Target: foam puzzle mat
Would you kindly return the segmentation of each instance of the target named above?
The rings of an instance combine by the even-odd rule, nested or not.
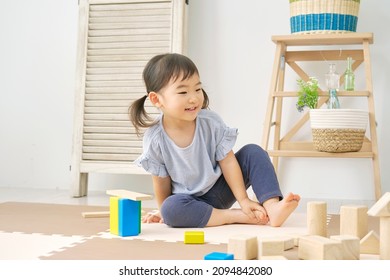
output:
[[[306,223],[306,215],[302,213],[293,213],[282,227],[276,228],[268,226],[250,225],[229,225],[200,229],[178,228],[171,228],[163,224],[142,224],[141,234],[137,236],[125,237],[116,236],[109,233],[109,218],[82,218],[82,212],[108,211],[108,207],[94,206],[7,202],[0,205],[0,259],[23,259],[60,260],[64,259],[79,260],[125,260],[129,259],[146,260],[173,259],[194,260],[201,259],[210,252],[227,252],[227,245],[229,237],[239,234],[243,234],[264,237],[303,235],[307,232]],[[190,230],[203,230],[205,237],[205,244],[183,244],[184,232]],[[339,215],[328,215],[328,235],[338,235],[339,221]],[[286,250],[284,256],[289,259],[297,259],[297,248]],[[370,219],[369,228],[378,232],[379,224],[377,220]],[[378,259],[376,255],[364,255],[361,259]]]

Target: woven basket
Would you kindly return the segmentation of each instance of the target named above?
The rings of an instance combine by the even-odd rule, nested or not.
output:
[[[359,151],[362,147],[368,121],[368,112],[366,111],[351,109],[312,109],[310,112],[310,119],[314,146],[316,150],[324,152],[340,153],[341,152],[354,152]]]
[[[360,4],[360,0],[289,0],[290,4],[290,25],[292,34],[298,34],[331,33],[339,33],[356,32]]]

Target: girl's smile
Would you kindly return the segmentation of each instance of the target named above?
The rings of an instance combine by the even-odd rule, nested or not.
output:
[[[164,88],[157,93],[153,92],[150,95],[151,102],[162,111],[164,115],[164,121],[165,125],[172,124],[180,125],[178,124],[186,125],[186,123],[195,121],[197,115],[202,108],[202,105],[204,101],[204,97],[199,76],[195,74],[190,77],[183,80],[181,76],[171,80]]]
[[[193,107],[189,108],[186,108],[185,111],[192,111],[190,112],[195,111],[196,111],[197,107]]]

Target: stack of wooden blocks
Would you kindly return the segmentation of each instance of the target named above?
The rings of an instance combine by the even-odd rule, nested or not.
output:
[[[325,202],[319,201],[313,201],[308,203],[307,208],[307,224],[308,230],[307,234],[294,236],[282,236],[269,238],[245,235],[238,235],[230,237],[229,240],[227,253],[234,255],[234,259],[248,260],[253,259],[286,259],[283,252],[294,247],[298,247],[298,258],[305,260],[356,260],[360,259],[360,254],[377,254],[381,260],[390,260],[390,193],[386,193],[368,210],[368,206],[356,205],[345,205],[340,207],[340,234],[328,236],[327,225],[327,206]],[[380,217],[380,235],[373,231],[368,232],[368,216]]]

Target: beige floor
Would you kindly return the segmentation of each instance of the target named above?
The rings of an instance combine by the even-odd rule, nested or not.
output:
[[[15,259],[36,259],[40,256],[43,256],[58,248],[70,246],[78,242],[82,242],[83,238],[79,236],[67,237],[69,236],[13,233],[2,232],[0,228],[0,260]],[[104,191],[90,191],[87,197],[75,198],[71,197],[69,191],[65,190],[24,189],[16,188],[0,188],[0,203],[7,202],[27,202],[77,205],[108,206],[109,200]],[[166,241],[176,242],[182,238],[182,232],[174,231],[162,225],[146,225],[143,230],[144,234],[140,238],[146,240],[154,240],[162,235],[162,233],[169,237]],[[306,228],[306,202],[314,200],[303,198],[297,210],[286,223],[288,231],[292,233],[303,233]],[[217,228],[211,228],[206,230],[209,238],[209,242],[216,243],[226,243],[227,234],[223,235]],[[339,204],[344,204],[348,202],[334,202],[328,203],[328,212],[332,214],[338,214]],[[236,225],[231,225],[228,231],[232,234],[238,232],[242,233],[243,229]],[[148,208],[155,208],[157,204],[153,201],[143,201],[143,207]],[[274,235],[272,227],[268,232],[262,232],[265,234]],[[154,235],[155,230],[154,227],[158,227],[159,236]],[[255,230],[249,227],[243,227],[250,232]],[[103,237],[112,238],[112,236],[103,234]],[[369,255],[367,259],[373,259]]]

